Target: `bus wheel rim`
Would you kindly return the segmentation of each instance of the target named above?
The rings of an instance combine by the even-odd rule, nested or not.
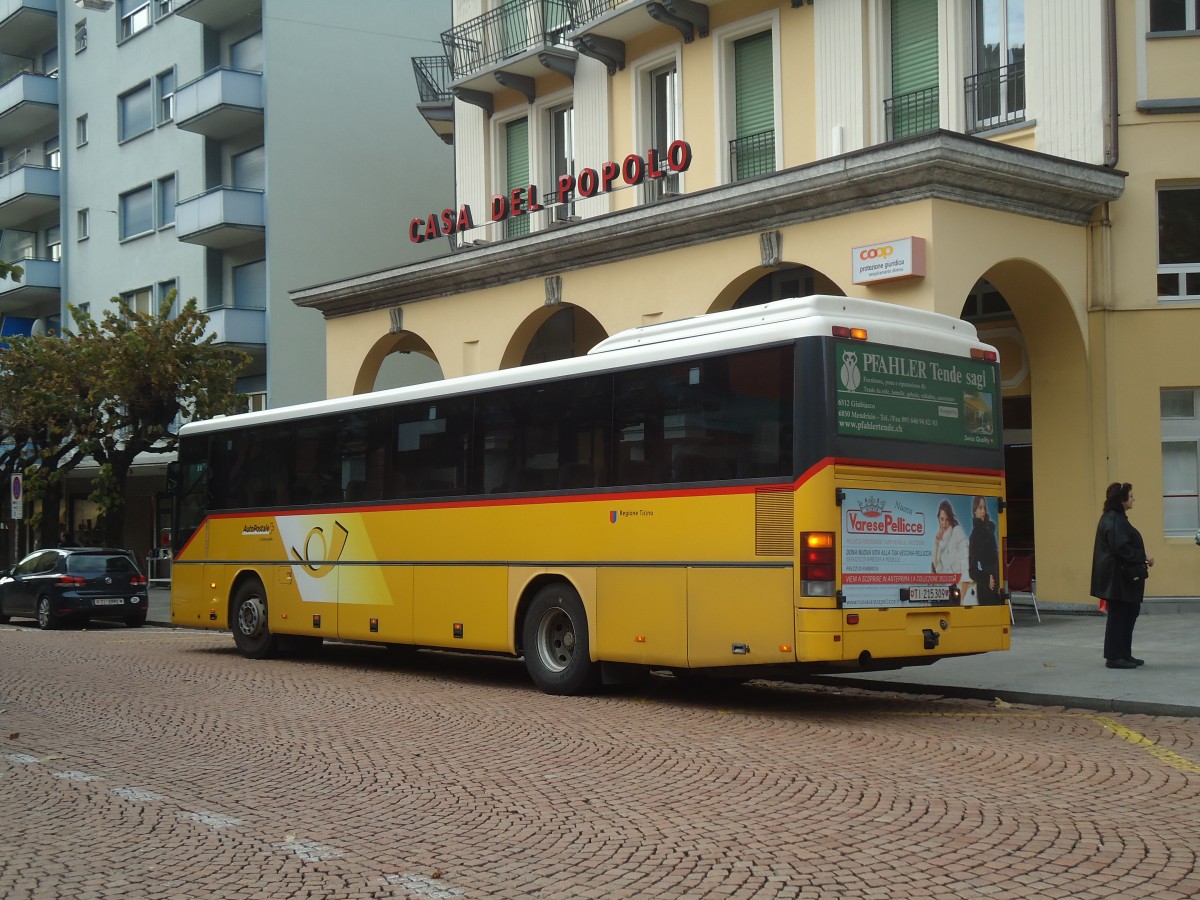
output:
[[[576,643],[572,622],[564,610],[555,608],[547,611],[539,623],[537,634],[537,652],[545,668],[556,673],[562,673],[572,664]]]
[[[238,610],[238,623],[239,629],[244,636],[252,638],[260,635],[265,623],[265,606],[259,597],[251,597],[242,602]]]

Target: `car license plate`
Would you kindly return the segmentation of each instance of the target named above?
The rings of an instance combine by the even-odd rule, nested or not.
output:
[[[125,598],[98,598],[93,600],[93,606],[119,606],[125,603]]]
[[[949,586],[943,585],[928,585],[926,586],[915,586],[909,588],[909,600],[916,602],[944,602],[949,600]]]

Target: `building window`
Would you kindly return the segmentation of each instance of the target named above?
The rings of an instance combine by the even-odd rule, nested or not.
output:
[[[263,72],[263,41],[261,32],[258,32],[230,46],[230,64],[232,68],[255,72]]]
[[[505,178],[506,194],[517,188],[525,189],[529,183],[529,127],[527,117],[508,123],[505,127]],[[528,215],[512,216],[505,220],[505,237],[515,237],[528,234],[530,229]]]
[[[148,28],[151,24],[150,11],[150,0],[119,0],[119,4],[121,20],[121,40],[126,39]]]
[[[88,143],[88,116],[85,114],[78,117],[76,121],[76,136],[77,146],[81,147]]]
[[[177,196],[176,176],[173,174],[159,179],[157,183],[157,224],[160,229],[175,224]]]
[[[1166,536],[1193,536],[1200,527],[1200,414],[1200,388],[1169,388],[1160,391],[1160,412],[1162,447],[1164,530]]]
[[[265,149],[262,145],[232,157],[231,164],[233,186],[240,189],[257,190],[265,190]]]
[[[41,72],[51,77],[57,77],[59,72],[59,57],[58,48],[54,47],[44,53],[41,58]]]
[[[156,21],[172,12],[175,4],[175,0],[154,0],[154,15]]]
[[[176,83],[176,74],[174,69],[169,69],[157,75],[155,81],[157,100],[157,124],[160,125],[172,121],[174,117],[174,102]]]
[[[79,53],[83,51],[87,48],[87,24],[86,20],[81,20],[76,23],[74,32],[75,36],[75,52]]]
[[[147,287],[133,291],[121,293],[121,298],[126,302],[129,312],[145,315],[154,315],[152,291]]]
[[[557,185],[560,177],[566,175],[574,175],[575,169],[573,139],[573,104],[569,104],[552,108],[548,112],[549,124],[549,161],[551,186]],[[565,221],[573,215],[573,203],[568,202],[554,207],[553,214],[554,221]]]
[[[177,279],[169,279],[158,283],[156,287],[156,301],[159,309],[172,291],[177,291],[178,284]],[[172,318],[177,315],[180,304],[178,297],[177,293],[169,314]]]
[[[1158,218],[1159,256],[1157,274],[1159,301],[1200,300],[1200,186],[1176,188],[1160,188],[1158,192]]]
[[[1150,32],[1194,31],[1200,28],[1200,0],[1150,0]]]
[[[125,141],[150,131],[154,125],[151,83],[147,82],[119,97],[119,141]]]
[[[884,102],[888,139],[897,139],[934,130],[939,127],[938,0],[892,0],[890,7],[891,97]]]
[[[650,146],[656,150],[660,160],[665,159],[669,147],[678,137],[677,110],[679,82],[677,64],[673,62],[668,65],[650,71],[648,77],[648,109]],[[645,186],[646,202],[654,202],[665,196],[679,193],[679,173],[656,179],[648,179]]]
[[[267,276],[265,259],[235,267],[232,271],[234,306],[241,309],[265,309],[267,305]]]
[[[154,214],[153,185],[146,186],[121,195],[119,205],[120,227],[120,238],[124,240],[154,231]]]
[[[974,52],[975,74],[966,77],[964,85],[967,104],[968,133],[1025,120],[1025,19],[1024,0],[974,0]]]
[[[81,241],[87,239],[90,234],[90,212],[88,208],[82,208],[77,211],[76,221],[77,233],[77,240]]]
[[[57,225],[53,225],[45,230],[44,237],[47,258],[53,261],[61,261],[62,252],[61,241],[61,228]]]
[[[769,30],[735,41],[733,45],[734,87],[734,136],[730,143],[730,169],[733,180],[740,180],[775,172],[775,129],[774,116],[773,35]]]
[[[61,158],[60,142],[58,136],[44,142],[44,153],[45,167],[56,170],[60,168]]]

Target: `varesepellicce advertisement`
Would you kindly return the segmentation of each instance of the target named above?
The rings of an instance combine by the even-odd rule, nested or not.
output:
[[[950,604],[975,605],[1000,604],[998,498],[956,494],[848,489],[843,492],[841,546],[844,607],[925,606]]]

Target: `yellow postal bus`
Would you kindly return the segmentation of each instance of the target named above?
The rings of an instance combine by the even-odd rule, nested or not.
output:
[[[798,679],[813,673],[893,668],[1009,647],[1008,613],[997,564],[1005,520],[997,356],[963,320],[871,301],[819,295],[636,329],[606,339],[583,357],[184,425],[171,481],[175,504],[172,618],[177,625],[231,630],[239,650],[253,659],[317,648],[322,638],[522,656],[533,681],[546,692],[574,694],[640,669]]]

